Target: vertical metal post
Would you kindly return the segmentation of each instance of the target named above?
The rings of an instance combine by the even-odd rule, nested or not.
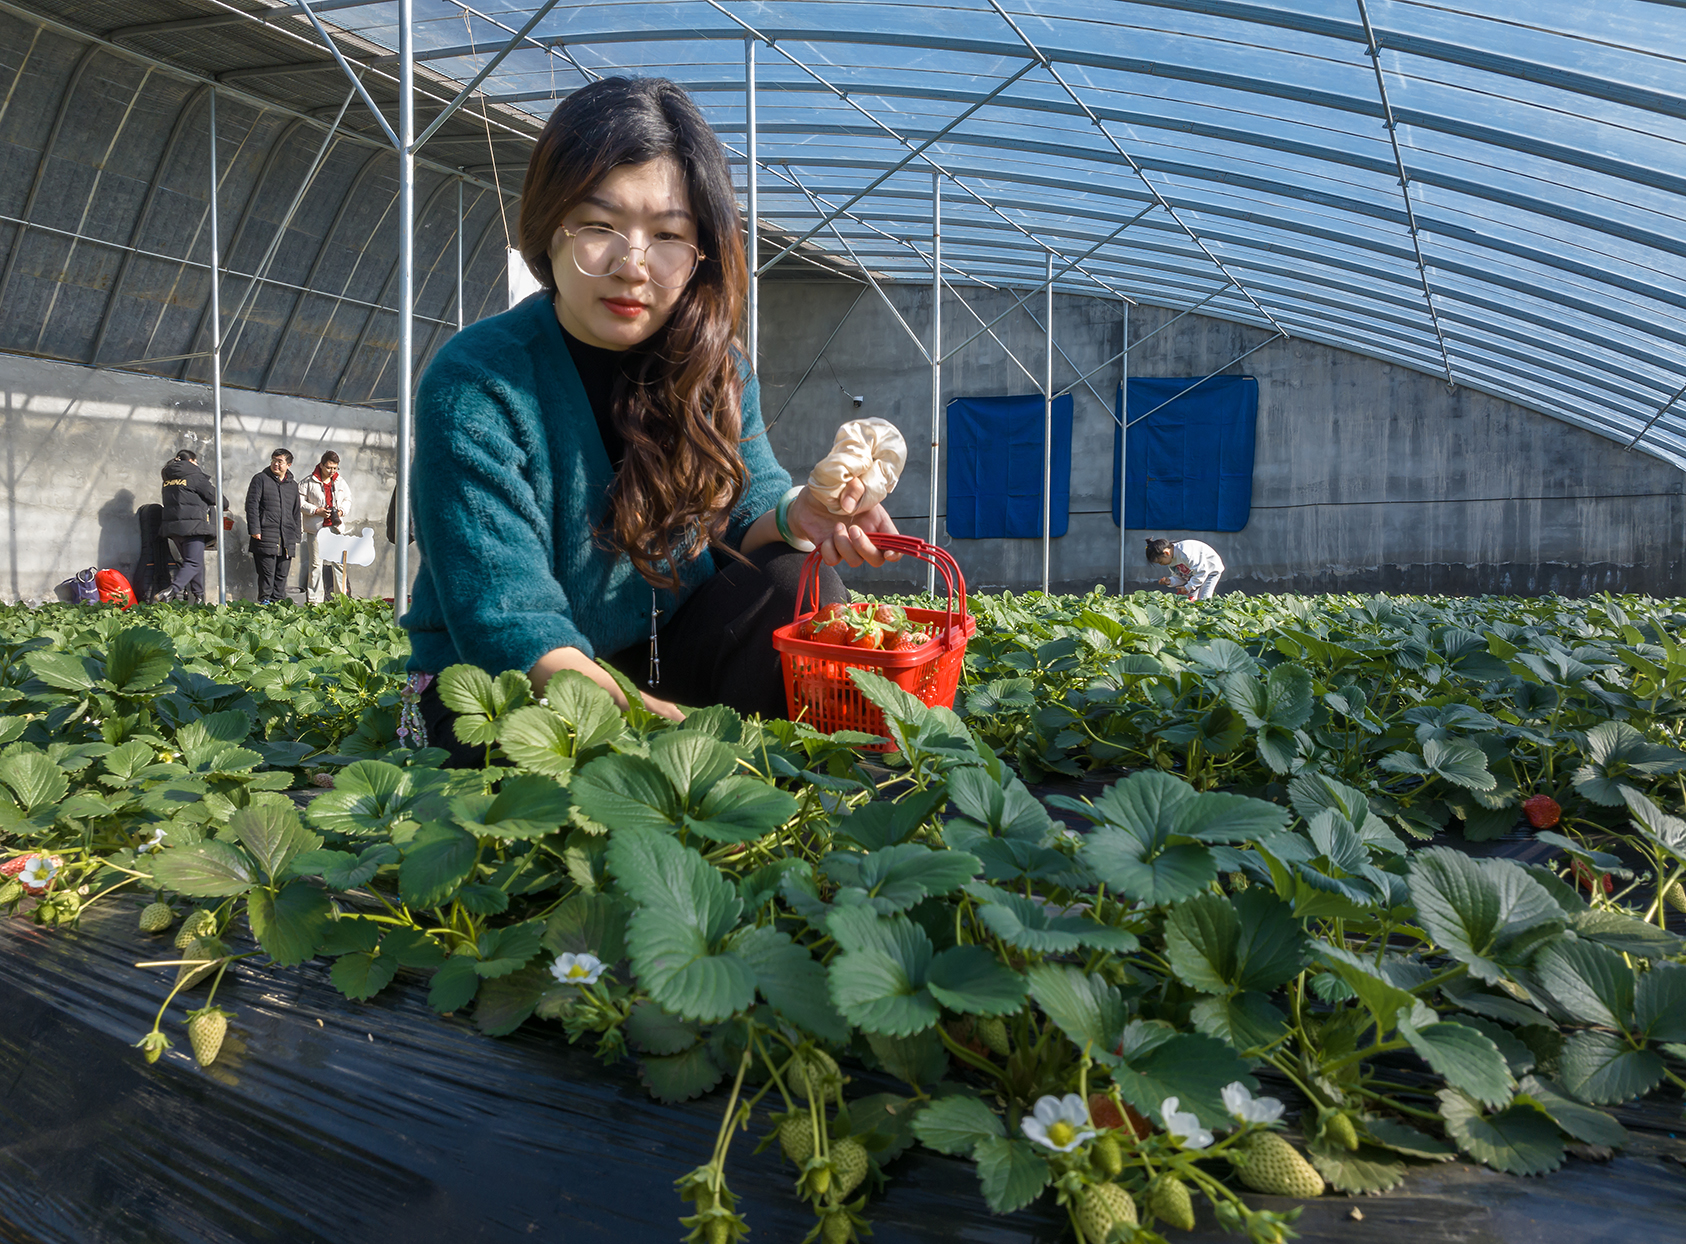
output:
[[[459,332],[464,328],[464,318],[463,283],[464,279],[463,262],[463,233],[464,181],[460,176],[457,180],[457,218],[455,244],[456,260],[456,327]]]
[[[1054,292],[1053,269],[1053,254],[1050,250],[1046,255],[1045,280],[1046,284],[1044,401],[1044,453],[1042,491],[1042,589],[1045,594],[1050,591],[1052,438],[1053,372],[1054,337],[1053,332]]]
[[[1121,406],[1119,435],[1120,441],[1118,490],[1119,506],[1119,554],[1120,596],[1125,595],[1127,546],[1126,533],[1126,483],[1128,423],[1129,339],[1129,301],[1122,301],[1123,319],[1123,337],[1121,358],[1120,399]]]
[[[755,39],[746,37],[744,44],[745,68],[747,220],[746,259],[748,274],[748,286],[746,316],[746,346],[752,372],[758,373],[759,359],[759,272],[758,151],[756,88]]]
[[[411,427],[413,416],[413,372],[414,232],[414,57],[413,0],[398,0],[400,81],[398,149],[400,191],[399,234],[400,302],[397,383],[397,497],[395,511],[395,560],[394,617],[401,617],[408,607]]]
[[[227,584],[226,563],[229,532],[223,528],[224,468],[222,399],[222,329],[220,315],[220,255],[216,92],[213,84],[208,95],[209,161],[210,309],[212,348],[212,383],[216,498],[213,515],[217,536],[217,588],[219,605],[227,604]]]
[[[928,542],[934,546],[938,541],[938,524],[941,398],[942,366],[942,320],[941,175],[932,173],[932,227],[933,257],[931,371],[930,486]],[[927,593],[935,593],[935,565],[927,564]]]

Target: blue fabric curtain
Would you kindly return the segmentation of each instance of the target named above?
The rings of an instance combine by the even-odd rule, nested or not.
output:
[[[1125,504],[1127,528],[1227,532],[1243,530],[1250,515],[1258,393],[1257,381],[1252,377],[1223,375],[1197,383],[1201,378],[1131,378],[1128,383],[1129,432],[1126,439],[1115,424],[1112,513],[1115,524],[1119,521],[1120,442],[1127,444]],[[1121,388],[1116,402],[1123,417],[1124,395]]]
[[[948,405],[947,530],[955,538],[1040,538],[1042,534],[1042,488],[1044,431],[1044,399],[1039,393],[1025,396],[973,397],[952,400]],[[1069,394],[1055,398],[1052,408],[1053,442],[1050,515],[1051,537],[1065,536],[1068,527],[1073,399]]]

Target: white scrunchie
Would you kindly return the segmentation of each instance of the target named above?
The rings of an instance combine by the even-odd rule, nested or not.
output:
[[[904,437],[894,425],[880,417],[848,421],[839,427],[831,452],[815,466],[808,480],[808,486],[824,503],[830,512],[837,515],[860,514],[878,504],[894,490],[906,461],[907,449]],[[839,499],[848,484],[857,478],[863,482],[865,490],[852,511],[842,510]]]

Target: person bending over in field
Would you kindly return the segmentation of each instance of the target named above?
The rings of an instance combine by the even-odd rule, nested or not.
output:
[[[442,347],[418,388],[414,511],[421,561],[411,607],[402,620],[412,639],[410,702],[429,743],[454,751],[452,763],[479,766],[482,751],[460,747],[432,676],[454,663],[526,671],[537,694],[559,670],[577,670],[626,703],[600,657],[638,682],[650,710],[680,720],[679,704],[727,704],[742,711],[784,715],[783,677],[771,630],[792,620],[803,550],[818,545],[823,561],[821,601],[846,599],[834,565],[879,565],[898,556],[876,548],[871,536],[896,530],[881,503],[839,519],[809,487],[794,487],[767,442],[752,365],[733,339],[748,291],[741,223],[723,148],[688,95],[667,80],[607,78],[578,90],[556,109],[535,145],[521,195],[520,253],[544,289],[509,311],[471,325]]]
[[[1214,595],[1225,568],[1224,563],[1212,547],[1200,541],[1190,539],[1173,542],[1160,537],[1146,541],[1146,559],[1148,563],[1172,567],[1172,575],[1158,579],[1159,585],[1170,586],[1178,594],[1190,600],[1207,599]]]

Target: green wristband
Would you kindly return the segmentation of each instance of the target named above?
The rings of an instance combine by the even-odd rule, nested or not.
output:
[[[814,543],[806,539],[795,536],[789,527],[788,518],[789,507],[797,496],[802,492],[802,486],[798,485],[791,488],[782,496],[775,508],[774,514],[777,531],[781,539],[797,551],[812,552],[816,547]]]

